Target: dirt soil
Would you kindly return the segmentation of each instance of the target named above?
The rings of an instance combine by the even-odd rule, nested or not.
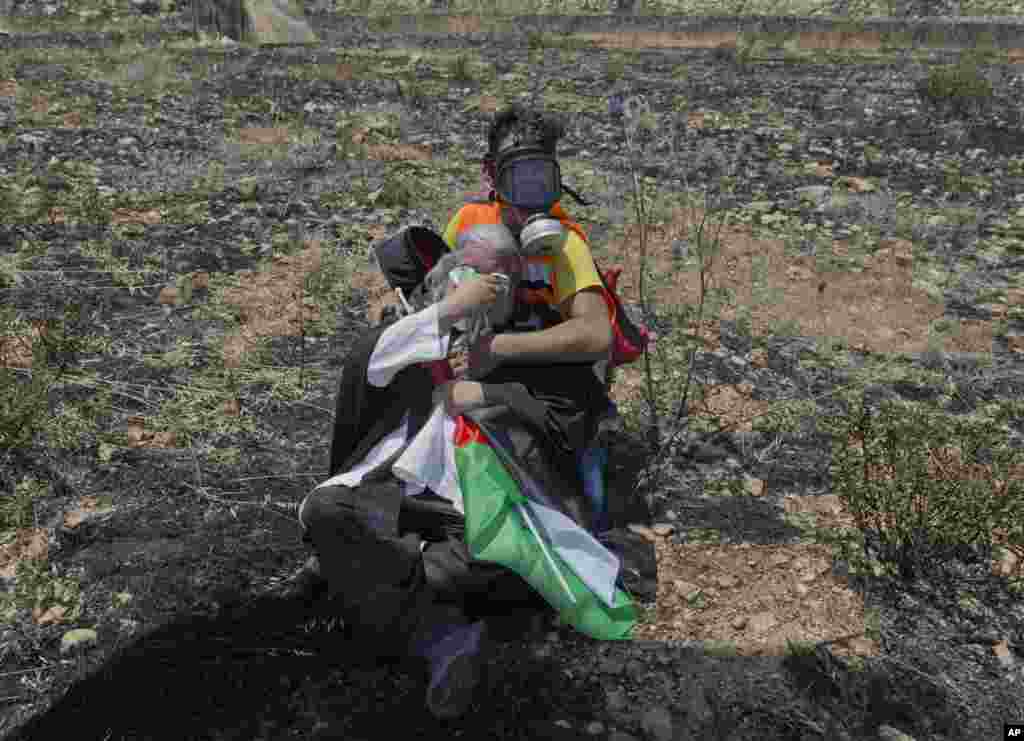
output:
[[[841,412],[829,394],[859,371],[873,371],[876,397],[932,401],[955,414],[974,414],[1024,393],[1024,143],[1019,54],[1005,54],[985,66],[994,97],[967,112],[928,102],[919,83],[931,68],[956,58],[949,50],[848,56],[769,47],[745,62],[734,47],[630,36],[630,49],[603,37],[547,46],[502,38],[346,34],[324,15],[316,48],[190,47],[187,11],[122,33],[47,30],[0,36],[0,178],[17,184],[17,199],[0,228],[0,294],[22,323],[0,339],[0,363],[30,383],[35,345],[70,304],[82,308],[76,329],[89,339],[63,383],[48,392],[52,419],[29,446],[2,454],[0,497],[36,487],[31,520],[0,542],[0,575],[7,595],[22,594],[30,577],[18,564],[44,564],[38,595],[8,614],[0,636],[0,729],[11,738],[160,739],[392,738],[611,739],[875,739],[886,724],[919,739],[996,739],[1003,722],[1024,721],[1024,614],[1019,557],[1010,552],[954,564],[942,578],[906,581],[852,574],[820,538],[850,524],[829,480],[830,440],[813,423]],[[640,229],[634,217],[630,146],[648,199],[648,246],[660,357],[683,366],[682,347],[699,346],[695,366],[708,393],[687,407],[694,420],[716,418],[728,428],[712,439],[683,436],[652,485],[642,437],[628,425],[613,437],[610,486],[615,517],[657,548],[659,591],[633,641],[601,645],[555,624],[528,631],[514,615],[502,626],[474,712],[442,725],[425,712],[421,667],[381,661],[340,626],[328,603],[308,610],[273,595],[307,556],[295,515],[299,501],[325,474],[339,368],[346,351],[390,301],[366,248],[406,224],[442,226],[476,182],[489,113],[522,96],[565,115],[569,125],[561,159],[566,181],[595,203],[570,209],[587,229],[598,263],[623,265],[622,296],[638,302]],[[722,299],[720,320],[699,322],[686,310],[699,296],[693,229],[711,209],[683,205],[685,186],[714,189],[729,176],[734,183],[713,286]],[[643,398],[643,367],[620,369],[614,395],[627,419]],[[805,403],[784,432],[757,425],[754,418],[793,400]],[[96,630],[81,651],[61,650],[70,630]],[[1024,420],[1017,418],[1006,433],[1019,448]]]

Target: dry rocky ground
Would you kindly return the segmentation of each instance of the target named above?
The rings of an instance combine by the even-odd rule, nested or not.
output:
[[[0,35],[0,178],[8,185],[0,234],[0,292],[22,322],[0,340],[0,360],[27,385],[35,362],[31,351],[72,303],[84,345],[47,399],[52,413],[30,446],[4,452],[0,481],[8,503],[32,494],[31,516],[0,543],[5,612],[0,641],[0,728],[14,738],[49,739],[70,731],[89,739],[478,737],[573,738],[882,738],[894,727],[917,739],[996,739],[1004,721],[1024,719],[1024,623],[1019,562],[1010,550],[954,563],[940,576],[906,581],[860,573],[825,545],[851,523],[829,478],[831,440],[817,423],[843,414],[833,392],[858,377],[869,378],[869,398],[926,401],[955,415],[982,414],[1024,392],[1024,189],[1020,67],[1014,50],[985,65],[995,96],[977,110],[958,112],[925,101],[917,85],[932,67],[956,60],[948,49],[912,58],[888,51],[843,58],[766,47],[744,62],[743,50],[657,46],[665,38],[588,37],[585,46],[466,35],[419,37],[358,33],[324,17],[319,47],[267,49],[190,45],[180,16],[142,33],[50,32]],[[646,194],[650,292],[657,301],[655,371],[662,419],[672,407],[690,346],[703,398],[691,398],[692,428],[651,476],[635,424],[645,391],[641,364],[620,371],[614,391],[626,422],[611,451],[617,517],[657,547],[659,592],[633,642],[598,645],[557,626],[499,642],[475,713],[439,728],[422,707],[423,680],[414,667],[381,663],[339,629],[325,605],[312,615],[267,594],[304,559],[294,508],[324,471],[340,359],[382,301],[382,284],[366,260],[367,245],[408,223],[442,224],[474,182],[487,114],[522,95],[567,115],[564,174],[595,205],[577,208],[601,265],[623,264],[623,296],[639,302],[639,229],[632,210],[632,150]],[[729,214],[712,273],[721,316],[696,322],[698,241],[691,226]],[[685,187],[708,188],[721,207],[689,208],[680,196]],[[634,482],[650,516],[629,517]],[[1004,431],[1018,449],[1024,424],[1018,414]],[[712,438],[696,433],[717,423],[728,428]]]

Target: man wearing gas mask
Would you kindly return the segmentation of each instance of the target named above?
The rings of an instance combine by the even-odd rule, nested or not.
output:
[[[470,349],[468,359],[471,377],[482,378],[499,365],[602,362],[607,359],[612,339],[612,330],[599,276],[582,228],[570,219],[559,202],[564,191],[580,200],[562,181],[555,149],[565,130],[557,121],[517,105],[496,114],[488,133],[488,151],[481,168],[488,197],[463,206],[450,221],[444,233],[444,241],[453,249],[459,234],[480,224],[506,224],[518,238],[525,261],[525,276],[518,286],[518,308],[505,332],[480,337]]]

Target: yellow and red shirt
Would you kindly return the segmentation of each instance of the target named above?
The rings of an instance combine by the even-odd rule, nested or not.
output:
[[[568,319],[561,312],[560,305],[581,290],[602,286],[584,231],[578,224],[570,220],[560,204],[555,204],[549,215],[558,219],[569,232],[561,250],[553,255],[527,256],[524,274],[518,288],[518,308],[510,323],[513,331],[546,329]],[[443,234],[443,239],[450,249],[454,249],[458,235],[465,230],[481,224],[502,224],[501,202],[493,201],[486,203],[470,203],[463,206],[450,220]]]

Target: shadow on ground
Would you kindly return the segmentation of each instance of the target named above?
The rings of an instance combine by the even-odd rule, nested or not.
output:
[[[71,686],[52,706],[23,725],[11,739],[58,739],[72,730],[78,739],[146,739],[371,738],[424,737],[444,732],[478,738],[495,736],[505,738],[538,738],[550,733],[552,715],[577,710],[581,716],[595,715],[589,699],[598,695],[570,685],[557,670],[551,657],[538,658],[522,650],[522,634],[510,626],[527,623],[513,620],[496,627],[486,686],[478,695],[477,712],[445,724],[431,718],[423,706],[426,672],[416,663],[378,657],[371,646],[361,645],[329,621],[330,608],[310,609],[282,599],[262,598],[214,616],[185,616],[159,628],[122,649]]]

